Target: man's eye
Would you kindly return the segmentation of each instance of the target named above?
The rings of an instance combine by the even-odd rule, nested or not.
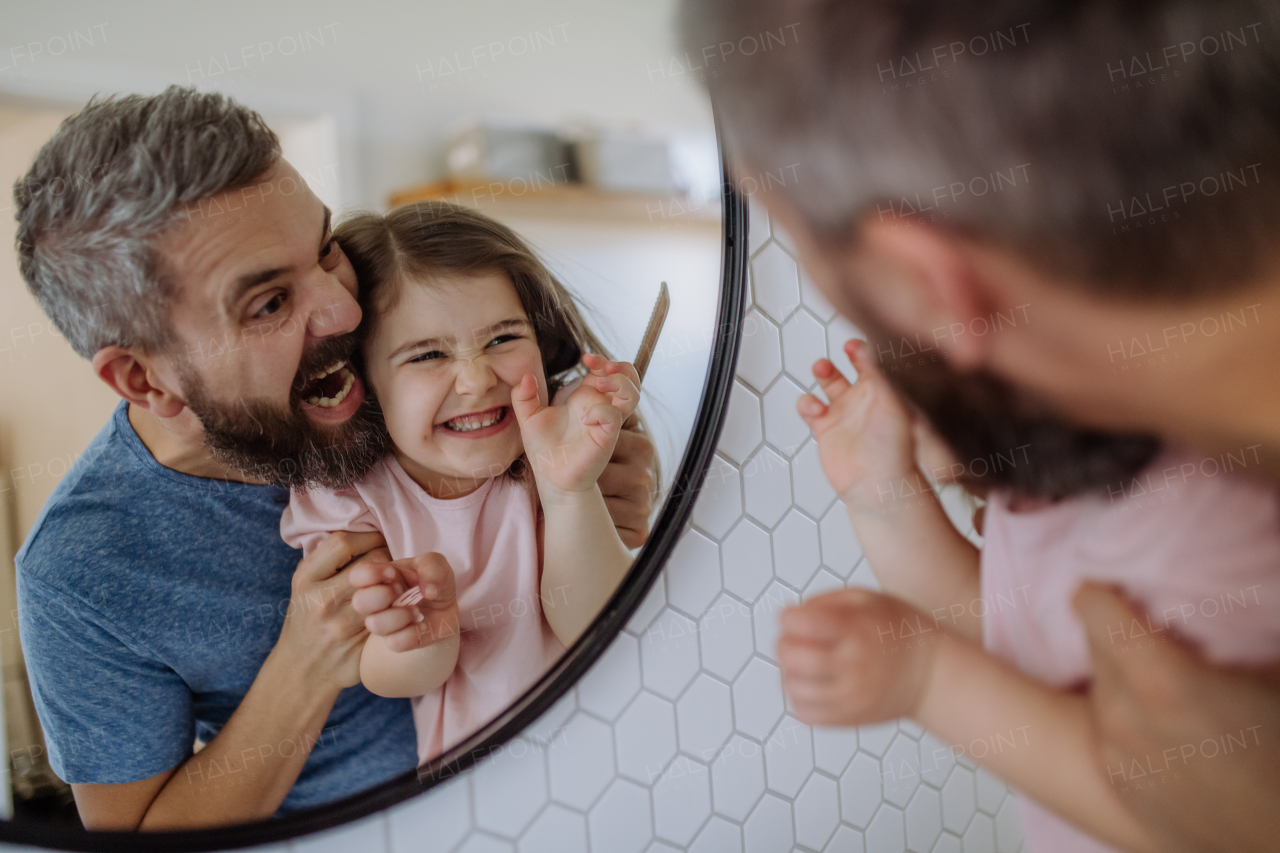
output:
[[[319,259],[320,263],[327,269],[332,269],[340,254],[340,247],[335,239],[330,239],[325,245],[320,254]]]
[[[436,359],[445,357],[444,353],[437,350],[417,354],[409,359],[407,363],[420,363]]]
[[[259,318],[270,316],[278,312],[283,306],[285,299],[285,294],[281,292],[274,295],[269,301],[265,303],[254,313],[254,317]]]

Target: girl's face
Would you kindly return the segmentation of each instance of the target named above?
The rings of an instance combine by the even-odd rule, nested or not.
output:
[[[524,451],[511,404],[511,391],[527,373],[536,377],[542,406],[547,404],[546,382],[534,330],[507,275],[495,273],[476,276],[448,275],[404,283],[397,305],[379,319],[377,332],[366,345],[366,372],[383,410],[397,459],[414,480],[435,497],[448,498],[469,494],[493,476],[501,474]]]

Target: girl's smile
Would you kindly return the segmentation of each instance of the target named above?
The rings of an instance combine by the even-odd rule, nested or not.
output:
[[[463,439],[476,439],[483,438],[500,433],[516,423],[510,406],[500,406],[484,411],[457,416],[437,425],[437,431],[442,435]]]

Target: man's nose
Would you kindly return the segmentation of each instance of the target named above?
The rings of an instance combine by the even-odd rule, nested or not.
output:
[[[308,315],[308,334],[313,337],[320,338],[353,332],[361,320],[361,310],[352,294],[333,276],[321,273],[310,290],[310,303],[307,307]]]

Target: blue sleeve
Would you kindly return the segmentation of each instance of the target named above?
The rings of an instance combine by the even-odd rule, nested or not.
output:
[[[84,601],[18,569],[17,578],[20,636],[36,709],[45,734],[51,767],[60,778],[70,783],[118,784],[142,780],[178,765],[191,752],[195,735],[192,693],[175,671],[132,645],[116,627]]]

